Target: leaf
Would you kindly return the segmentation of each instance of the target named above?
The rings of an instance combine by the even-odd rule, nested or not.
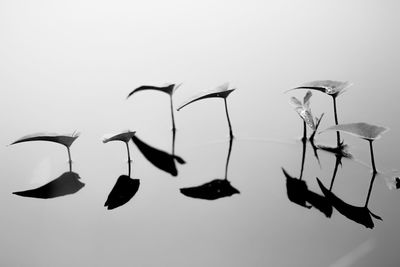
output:
[[[109,194],[107,199],[104,205],[109,210],[114,209],[123,205],[127,203],[137,192],[139,188],[140,184],[140,180],[138,179],[133,179],[126,175],[121,175],[118,179],[116,183],[113,188]]]
[[[366,123],[360,122],[362,123],[357,123],[341,124],[329,127],[323,131],[329,131],[329,130],[346,132],[347,133],[367,140],[372,141],[380,138],[382,134],[389,130],[389,129],[385,127],[377,126]]]
[[[307,200],[308,189],[305,181],[300,180],[289,175],[283,167],[282,170],[286,178],[286,181],[287,195],[290,201],[296,204],[306,208],[311,208],[311,206],[306,204]]]
[[[171,174],[173,176],[177,176],[178,173],[175,162],[176,161],[181,164],[186,163],[183,159],[178,156],[169,154],[165,152],[150,146],[141,140],[136,136],[136,135],[132,136],[132,140],[137,147],[146,159],[150,162],[156,167]]]
[[[141,86],[135,89],[131,92],[129,94],[127,97],[128,98],[134,94],[135,93],[140,92],[138,91],[153,90],[160,91],[166,93],[170,95],[172,95],[174,92],[181,84],[175,86],[175,84],[168,84],[170,85],[163,86],[157,87],[159,86],[145,85]]]
[[[382,220],[380,217],[374,214],[365,206],[361,207],[351,205],[346,203],[326,188],[317,177],[317,180],[322,192],[336,210],[337,210],[343,215],[349,219],[353,221],[363,225],[367,228],[373,228],[374,224],[372,220],[371,215],[375,218]]]
[[[203,99],[212,98],[226,98],[236,89],[228,89],[229,87],[229,83],[226,83],[214,89],[203,92],[193,97],[192,97],[185,101],[181,105],[177,110],[179,111],[179,110],[188,105],[192,103]]]
[[[333,96],[338,96],[346,91],[352,84],[352,83],[346,81],[344,82],[340,81],[326,80],[316,80],[318,81],[313,81],[305,83],[302,85],[293,89],[288,90],[304,89],[308,89],[320,91]]]
[[[232,186],[228,180],[224,179],[216,179],[212,181],[199,186],[192,187],[186,188],[181,188],[180,191],[182,194],[188,197],[209,200],[215,200],[220,198],[227,197],[241,193],[237,189]]]
[[[61,176],[46,184],[42,186],[35,189],[27,190],[26,191],[14,192],[13,194],[26,197],[39,198],[46,199],[58,197],[76,193],[82,188],[85,184],[79,181],[80,178],[78,174],[73,172],[64,172]]]
[[[35,141],[46,141],[58,143],[63,145],[67,147],[70,147],[75,140],[79,137],[80,133],[76,133],[74,132],[73,134],[65,135],[61,135],[54,133],[37,133],[25,136],[12,143],[11,145],[24,142]]]
[[[309,108],[310,103],[310,99],[312,95],[310,91],[308,91],[305,96],[304,98],[304,102],[303,103],[295,97],[291,97],[289,103],[293,106],[295,110],[298,114],[303,120],[312,130],[316,130],[316,125],[315,127],[314,119],[312,115],[310,107]]]
[[[134,136],[136,132],[127,131],[127,132],[120,133],[115,135],[108,135],[104,136],[103,141],[103,143],[107,143],[111,141],[121,141],[127,143],[128,143],[130,139]]]

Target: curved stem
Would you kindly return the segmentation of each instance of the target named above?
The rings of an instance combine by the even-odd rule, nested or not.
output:
[[[230,138],[233,138],[233,135],[231,123],[228,111],[227,102],[226,98],[224,98],[225,109],[228,123],[230,132]]]
[[[340,164],[341,160],[341,156],[336,154],[336,159],[333,175],[331,179],[331,182],[329,190],[330,191],[332,190],[333,186],[337,173],[338,167]]]
[[[172,123],[172,130],[175,131],[176,129],[174,115],[173,104],[172,93],[170,96],[170,107],[171,111]]]
[[[375,174],[377,173],[377,172],[375,164],[374,155],[372,143],[373,142],[372,140],[368,140],[369,142],[370,147],[371,161],[374,175]]]
[[[233,138],[232,135],[229,141],[229,146],[228,153],[226,161],[225,170],[225,180],[227,180],[228,167],[230,159],[233,143]]]
[[[336,96],[332,96],[333,100],[334,112],[335,124],[338,125],[337,111],[336,102]],[[337,136],[337,146],[340,147],[340,132],[338,131],[336,132]]]
[[[68,163],[69,161],[69,171],[72,172],[72,162],[70,149],[71,148],[67,147],[68,156],[69,160]]]
[[[128,175],[130,178],[131,174],[131,162],[132,162],[131,160],[129,146],[128,142],[126,142],[127,153],[128,157]]]

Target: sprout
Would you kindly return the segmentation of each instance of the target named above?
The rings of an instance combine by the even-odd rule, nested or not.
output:
[[[67,149],[69,161],[69,169],[71,173],[72,171],[72,162],[70,150],[70,147],[74,141],[78,138],[80,134],[75,132],[74,133],[65,135],[61,135],[53,133],[38,133],[25,136],[12,143],[11,145],[24,142],[35,141],[45,141],[58,143],[65,146]]]
[[[229,116],[227,104],[227,97],[236,89],[228,89],[229,87],[229,83],[226,83],[212,90],[207,91],[199,94],[187,100],[177,109],[178,111],[184,107],[192,103],[203,99],[212,98],[223,98],[224,100],[225,107],[225,111],[227,118],[229,128],[230,132],[230,137],[233,137],[232,128]]]
[[[380,138],[382,134],[389,130],[387,129],[389,128],[378,126],[377,126],[365,123],[351,123],[347,124],[343,124],[332,126],[323,131],[325,131],[332,130],[345,132],[358,137],[366,140],[369,141],[370,148],[371,160],[373,171],[374,173],[378,173],[375,166],[375,162],[373,149],[372,142],[375,140]]]
[[[336,101],[336,97],[337,97],[343,93],[352,85],[350,82],[346,82],[327,80],[320,80],[318,81],[314,81],[306,83],[301,86],[295,88],[290,90],[303,89],[307,89],[316,90],[327,94],[331,96],[333,100],[334,112],[335,123],[337,126],[338,122],[337,114]],[[340,140],[340,134],[341,133],[337,132],[337,144],[338,148],[342,146],[342,144]]]
[[[121,141],[125,143],[126,145],[128,160],[128,172],[129,172],[128,176],[130,177],[131,173],[131,159],[130,155],[129,144],[128,143],[135,134],[135,132],[134,132],[129,131],[114,135],[106,135],[103,140],[103,143],[107,143],[111,141]]]
[[[172,96],[177,89],[181,86],[181,84],[175,85],[177,84],[171,84],[166,86],[160,87],[148,85],[144,85],[139,87],[135,89],[131,92],[129,94],[127,97],[128,98],[134,94],[140,91],[149,90],[154,90],[163,92],[169,95],[170,97],[170,106],[172,122],[172,130],[175,131],[176,129],[174,116],[173,105],[173,100]]]

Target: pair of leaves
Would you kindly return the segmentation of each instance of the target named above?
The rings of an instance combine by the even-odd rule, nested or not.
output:
[[[307,91],[306,95],[304,97],[303,102],[302,102],[295,97],[291,97],[290,99],[290,103],[298,114],[303,120],[311,129],[315,131],[316,129],[316,123],[314,123],[314,119],[311,111],[310,104],[310,99],[312,95],[311,91]]]

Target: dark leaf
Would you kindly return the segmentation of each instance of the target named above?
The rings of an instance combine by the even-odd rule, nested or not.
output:
[[[140,180],[138,179],[133,179],[126,175],[121,175],[118,179],[116,183],[113,188],[109,194],[107,199],[104,205],[109,210],[114,209],[123,205],[127,203],[137,192],[139,188],[140,184]]]
[[[227,197],[241,193],[237,189],[232,186],[228,180],[224,179],[216,179],[212,181],[199,186],[180,189],[180,192],[184,195],[188,197],[209,200],[215,200],[220,198]]]
[[[121,141],[126,143],[130,141],[135,132],[128,131],[119,134],[113,135],[108,135],[104,137],[103,142],[103,143],[107,143],[111,141]]]
[[[146,85],[141,86],[133,90],[127,97],[128,98],[133,95],[133,94],[141,91],[150,90],[154,90],[159,91],[172,95],[177,88],[179,88],[180,85],[170,84],[171,85],[163,86],[159,86],[161,87],[156,86]]]
[[[78,138],[80,134],[74,132],[73,134],[65,135],[61,135],[53,133],[38,133],[25,136],[12,143],[11,145],[24,142],[35,141],[46,141],[58,143],[63,145],[67,147],[70,147],[74,141]]]
[[[61,176],[46,184],[38,188],[24,191],[16,192],[12,193],[20,196],[45,199],[58,197],[66,195],[73,194],[79,191],[85,184],[79,181],[80,178],[78,174],[73,172],[64,172]]]

